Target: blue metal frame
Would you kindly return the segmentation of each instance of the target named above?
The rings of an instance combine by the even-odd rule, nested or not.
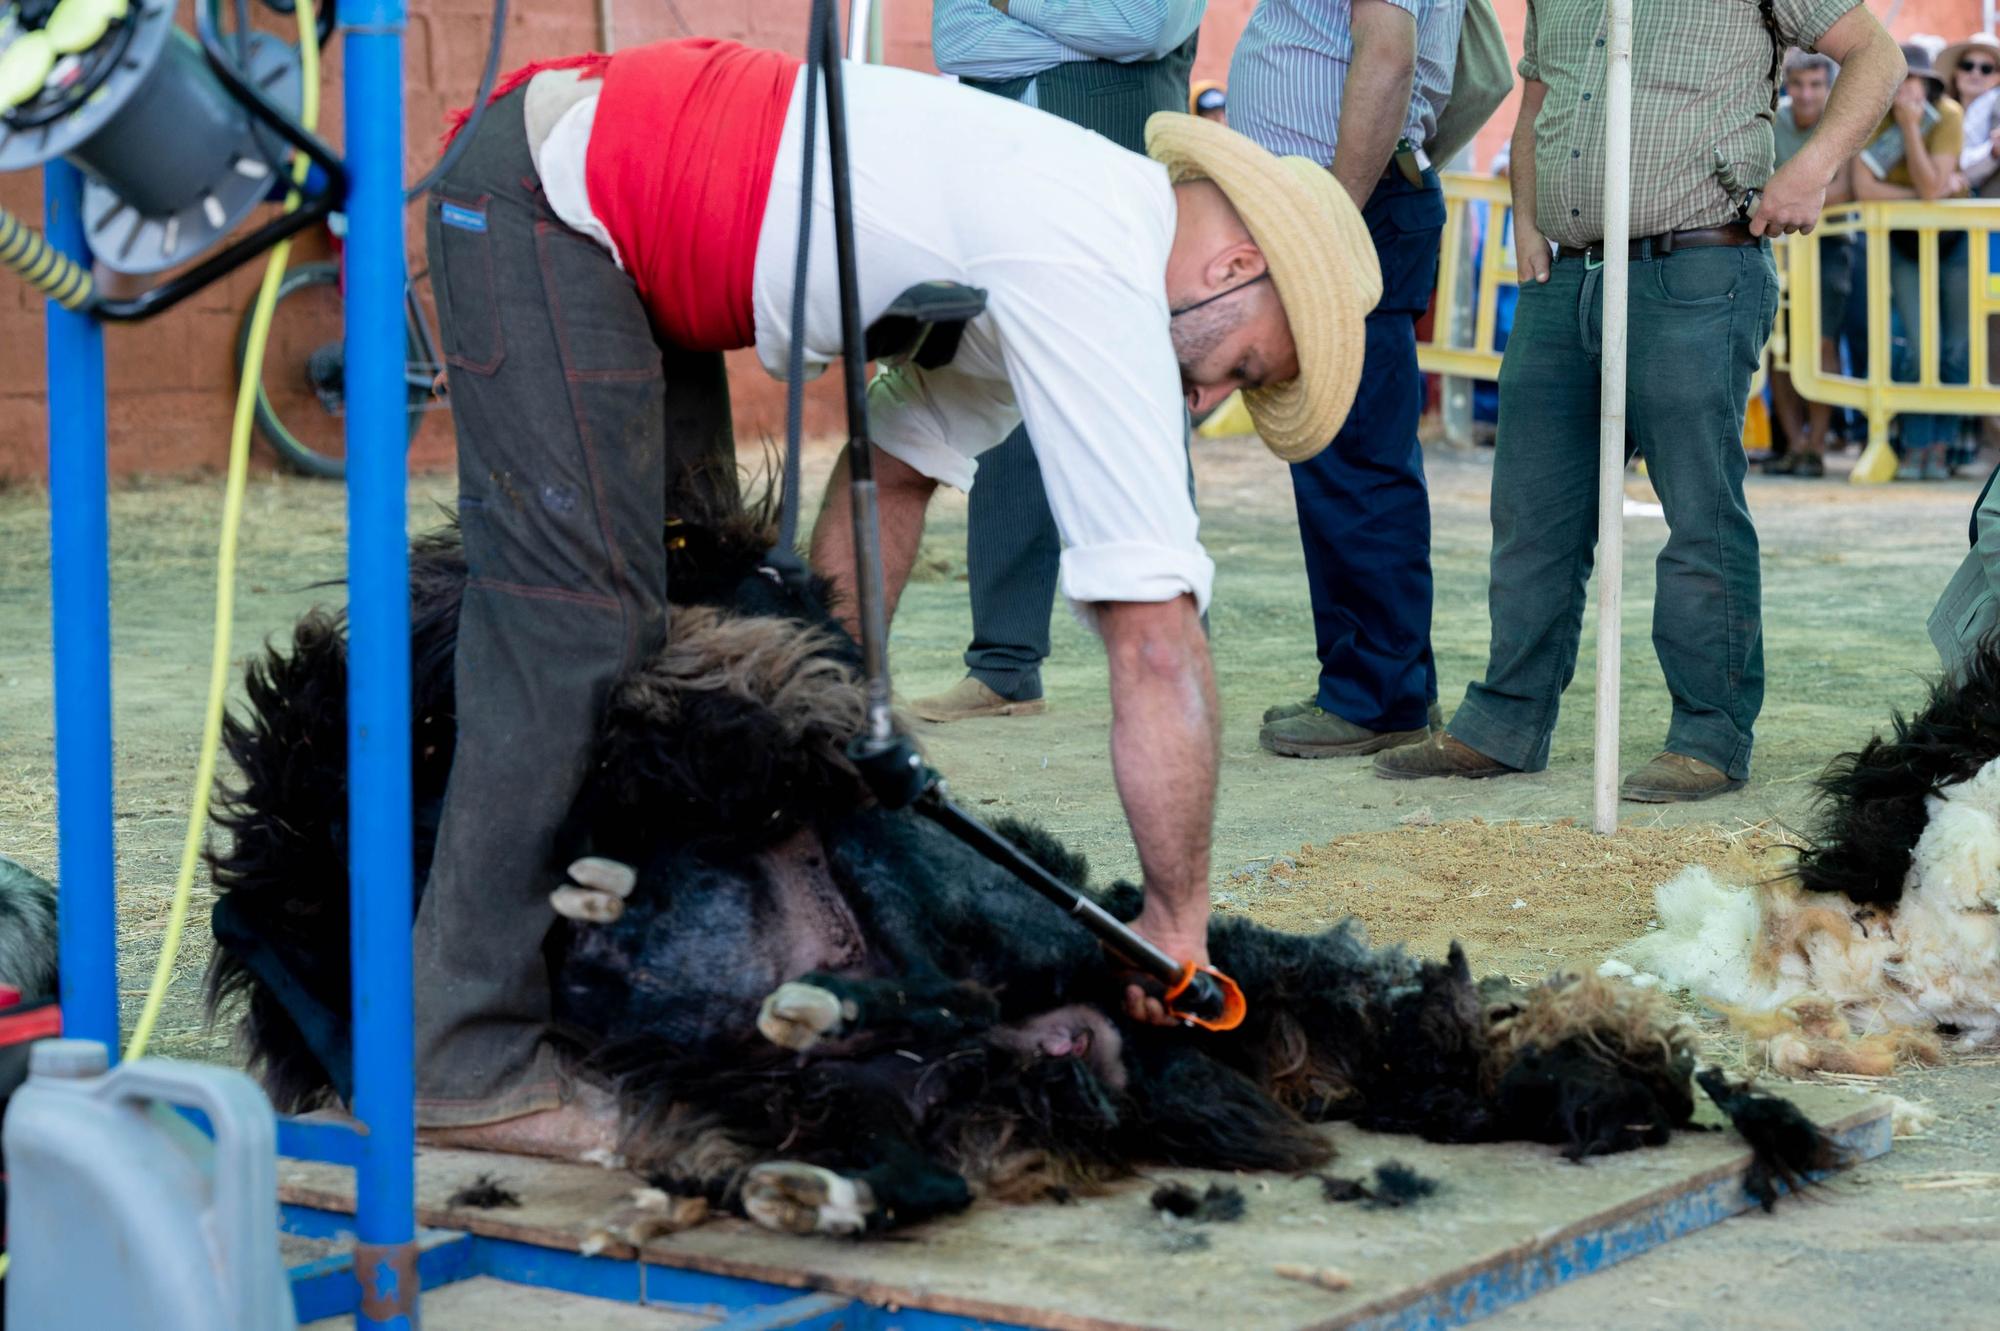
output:
[[[46,323],[56,763],[59,824],[59,956],[62,1012],[66,1035],[103,1042],[115,1059],[120,1048],[116,967],[110,625],[105,388],[102,331],[95,319],[47,303]],[[45,236],[59,251],[87,268],[92,263],[81,217],[82,176],[76,167],[58,159],[44,168]]]
[[[344,34],[346,153],[350,168],[346,259],[347,473],[349,528],[349,780],[355,1115],[363,1124],[357,1170],[358,1278],[379,1297],[357,1313],[357,1327],[415,1331],[417,1290],[401,1286],[414,1271],[414,1067],[411,930],[412,883],[404,349],[403,0],[341,0],[339,15]]]
[[[350,798],[353,973],[368,979],[354,985],[356,1112],[364,1128],[285,1121],[279,1131],[284,1151],[356,1166],[361,1285],[377,1295],[357,1326],[414,1331],[417,1281],[400,1288],[404,1259],[415,1271],[413,1077],[410,923],[411,881],[405,453],[402,36],[406,20],[404,0],[344,0],[347,150],[351,171],[347,257],[347,334],[350,627]],[[114,848],[106,411],[102,331],[96,319],[47,306],[47,380],[59,851],[59,952],[65,1032],[119,1049]],[[81,223],[81,172],[58,160],[44,169],[46,235],[55,247],[87,268],[92,261]],[[350,1293],[345,1306],[355,1307],[353,1266],[341,1264]]]

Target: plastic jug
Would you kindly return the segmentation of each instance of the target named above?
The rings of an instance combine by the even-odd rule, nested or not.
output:
[[[233,1069],[146,1058],[108,1072],[104,1045],[82,1040],[45,1040],[33,1047],[28,1080],[11,1100],[4,1127],[10,1267],[4,1280],[6,1326],[26,1331],[292,1331],[296,1324],[289,1284],[278,1250],[274,1113],[256,1083]],[[212,1141],[173,1107],[201,1109],[214,1129]]]

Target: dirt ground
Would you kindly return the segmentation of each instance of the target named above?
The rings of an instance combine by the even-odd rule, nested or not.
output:
[[[1860,743],[1893,707],[1914,705],[1935,662],[1922,622],[1963,550],[1974,482],[1861,489],[1841,483],[1752,479],[1751,497],[1763,538],[1768,682],[1751,785],[1699,807],[1626,808],[1622,833],[1608,842],[1589,835],[1593,634],[1588,634],[1547,773],[1486,782],[1383,784],[1361,762],[1275,759],[1255,744],[1259,713],[1312,691],[1311,626],[1287,475],[1251,441],[1202,442],[1195,449],[1205,539],[1220,568],[1211,623],[1226,726],[1214,864],[1217,907],[1299,929],[1358,914],[1376,938],[1431,952],[1463,939],[1477,969],[1527,977],[1594,960],[1647,926],[1651,888],[1686,864],[1762,852],[1808,824],[1809,779],[1834,752]],[[1828,1202],[1723,1225],[1499,1317],[1493,1325],[1556,1327],[1862,1326],[1876,1321],[1952,1328],[1992,1325],[1985,1293],[2000,1273],[2000,1189],[1911,1187],[1942,1171],[1986,1171],[2000,1135],[2000,1062],[1963,1059],[1888,1084],[1941,1112],[1937,1127],[1825,1190]],[[182,836],[206,673],[218,480],[124,487],[112,499],[122,981],[130,1019],[150,975]],[[1109,776],[1104,658],[1093,640],[1059,608],[1043,716],[921,728],[930,756],[976,811],[1034,816],[1089,856],[1100,876],[1136,870]],[[0,851],[55,876],[45,494],[0,492]],[[244,535],[236,631],[239,656],[334,592],[314,585],[340,576],[344,521],[337,487],[277,478],[253,483]],[[1434,642],[1446,712],[1485,662],[1488,452],[1430,451],[1437,589]],[[941,498],[892,640],[899,694],[919,697],[955,680],[969,625],[963,582],[964,504]],[[1627,521],[1623,758],[1628,767],[1653,755],[1664,732],[1669,702],[1648,642],[1654,561],[1666,534],[1658,516]],[[203,1027],[197,993],[206,953],[203,897],[155,1048],[185,1056],[227,1058],[227,1039]],[[412,527],[428,525],[454,487],[443,477],[412,484]],[[814,478],[824,477],[831,452],[812,451]],[[1635,475],[1632,498],[1652,498]]]

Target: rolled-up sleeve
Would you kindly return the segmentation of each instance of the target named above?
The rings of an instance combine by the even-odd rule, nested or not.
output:
[[[976,472],[975,455],[1002,442],[1021,422],[1021,414],[1006,384],[965,375],[947,366],[931,372],[904,365],[882,369],[869,386],[869,416],[875,445],[931,479],[964,491],[973,484]]]
[[[1061,589],[1086,623],[1093,623],[1090,607],[1101,602],[1160,602],[1191,594],[1204,611],[1212,593],[1214,566],[1198,539],[1198,521],[1190,494],[1184,401],[1170,338],[1163,289],[1143,292],[1096,268],[1079,267],[1029,281],[993,282],[992,314],[1002,334],[1009,382],[1032,441],[1064,550],[1061,560]]]
[[[1861,0],[1776,0],[1772,11],[1781,35],[1789,44],[1808,50],[1816,50],[1818,43],[1838,20],[1861,4]]]
[[[1534,0],[1528,0],[1524,24],[1522,55],[1517,65],[1517,72],[1524,81],[1542,81],[1537,51],[1537,24]]]

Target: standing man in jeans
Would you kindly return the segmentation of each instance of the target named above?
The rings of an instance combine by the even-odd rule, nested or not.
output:
[[[1870,134],[1904,73],[1900,51],[1859,0],[1772,0],[1762,7],[1747,0],[1679,0],[1635,7],[1632,89],[1628,430],[1664,506],[1670,536],[1658,559],[1653,640],[1674,704],[1664,752],[1625,779],[1621,797],[1638,802],[1696,801],[1740,787],[1747,779],[1764,678],[1758,543],[1741,484],[1747,467],[1740,437],[1749,385],[1775,314],[1778,284],[1765,235],[1812,230],[1831,180]],[[1512,149],[1514,215],[1521,297],[1503,365],[1493,482],[1489,666],[1444,731],[1375,760],[1379,777],[1492,777],[1547,767],[1560,698],[1574,672],[1597,527],[1607,16],[1602,0],[1530,0],[1521,62],[1523,96]],[[1843,71],[1808,142],[1774,172],[1771,122],[1781,53],[1787,43],[1827,54]]]
[[[1231,126],[1274,153],[1302,155],[1325,164],[1362,210],[1380,260],[1384,296],[1367,320],[1364,376],[1350,415],[1329,448],[1291,469],[1316,631],[1318,686],[1314,697],[1267,710],[1259,739],[1265,750],[1306,758],[1367,754],[1424,739],[1438,691],[1431,649],[1430,511],[1417,429],[1423,399],[1414,327],[1432,300],[1445,209],[1437,175],[1419,146],[1430,139],[1450,90],[1465,0],[1262,0],[1234,53],[1229,82]]]
[[[1143,154],[1145,121],[1153,112],[1186,110],[1196,41],[1207,0],[1136,0],[1113,6],[1046,0],[937,0],[933,12],[933,55],[941,72],[957,75],[964,84],[1039,108]],[[1045,711],[1040,665],[1050,652],[1050,621],[1057,585],[1061,548],[1034,449],[1024,426],[979,459],[978,482],[968,497],[967,562],[973,639],[964,656],[968,675],[944,693],[913,701],[910,710],[927,721],[948,722],[986,716],[1030,715]]]

